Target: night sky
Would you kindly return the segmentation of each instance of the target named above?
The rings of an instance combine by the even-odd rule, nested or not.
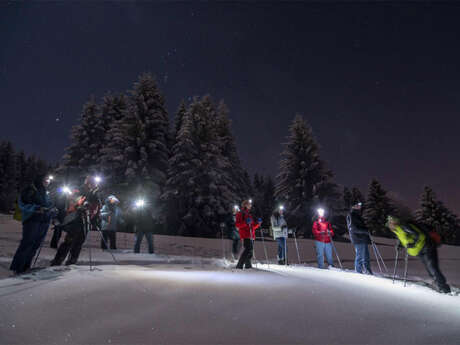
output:
[[[99,100],[106,91],[121,92],[127,90],[142,72],[149,71],[155,75],[165,96],[170,114],[174,114],[181,99],[210,93],[215,100],[223,98],[229,106],[240,155],[249,172],[277,173],[280,153],[291,121],[296,113],[301,113],[309,120],[322,147],[321,154],[335,174],[337,183],[366,189],[371,177],[379,178],[385,188],[397,194],[411,206],[415,206],[425,184],[431,185],[449,207],[460,213],[460,162],[459,158],[460,137],[460,4],[369,4],[354,2],[348,4],[326,3],[212,4],[108,2],[35,3],[27,5],[3,2],[0,6],[0,139],[10,139],[17,148],[53,161],[58,161],[69,141],[70,128],[78,119],[83,104],[93,93]]]

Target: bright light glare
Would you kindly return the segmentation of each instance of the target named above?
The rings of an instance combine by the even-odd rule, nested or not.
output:
[[[253,204],[252,203],[253,201],[251,200],[253,199],[249,199],[249,203]]]
[[[94,179],[94,181],[97,183],[95,184],[99,184],[102,180],[103,179],[99,176],[95,176]]]
[[[283,205],[280,205],[279,208],[279,210],[283,211],[285,209]]]
[[[51,181],[55,178],[53,177],[55,176],[51,175],[49,177],[48,175],[48,180]]]
[[[239,209],[238,205],[234,205],[234,209],[237,210]]]
[[[325,212],[325,210],[321,208],[320,207],[317,211],[319,216],[322,217],[324,216]]]
[[[135,204],[136,208],[141,208],[145,206],[145,200],[143,199],[140,199],[136,200]]]
[[[67,186],[63,186],[62,189],[62,191],[64,194],[71,195],[72,193],[71,189]]]

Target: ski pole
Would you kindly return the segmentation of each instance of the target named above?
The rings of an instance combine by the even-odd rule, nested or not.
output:
[[[393,276],[393,285],[395,281],[397,267],[399,255],[399,245],[398,245],[394,248],[396,248],[396,251],[395,262]]]
[[[371,239],[371,245],[373,249],[374,253],[374,255],[376,259],[379,269],[382,275],[383,273],[379,259],[376,251],[374,242]]]
[[[263,246],[266,259],[267,265],[268,263],[268,257],[267,250],[265,244],[263,230],[261,227],[260,229],[262,240]]]
[[[301,262],[300,255],[296,236],[296,231],[293,231],[295,245],[297,253],[299,264],[300,266]]]
[[[388,269],[379,250],[377,244],[376,246],[375,241],[374,243],[375,249],[377,253],[378,257],[379,257],[382,264],[385,269],[385,270],[388,274]]]
[[[225,224],[223,223],[220,224],[221,232],[221,238],[222,248],[223,260],[225,260],[225,253],[224,236],[224,230]]]
[[[118,263],[111,249],[110,250],[107,242],[103,235],[102,231],[101,230],[97,225],[96,228],[100,235],[102,240],[104,243],[106,247],[108,252],[110,253],[115,264],[119,264]]]
[[[340,259],[336,248],[333,240],[332,237],[328,231],[328,234],[330,238],[332,247],[336,255],[338,261],[341,268],[342,270],[343,268],[343,267]]]
[[[406,247],[405,265],[404,278],[404,287],[406,287],[407,278],[408,268],[408,252]]]

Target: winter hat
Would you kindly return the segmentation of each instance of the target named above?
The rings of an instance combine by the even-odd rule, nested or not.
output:
[[[248,200],[244,200],[242,203],[242,207],[245,208],[246,208],[247,205],[251,205],[251,202]]]
[[[107,198],[108,201],[112,201],[112,199],[115,203],[119,203],[120,202],[118,198],[117,197],[113,195],[109,195]]]

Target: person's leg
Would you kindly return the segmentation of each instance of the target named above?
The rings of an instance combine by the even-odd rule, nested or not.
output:
[[[37,228],[37,223],[29,221],[23,224],[22,233],[22,238],[14,256],[13,260],[10,266],[10,270],[11,270],[17,273],[23,273],[26,269],[26,263],[34,244],[34,232]]]
[[[70,231],[66,233],[64,240],[60,245],[53,260],[51,262],[51,266],[56,266],[61,265],[67,256],[70,250],[73,240],[74,234]]]
[[[134,253],[139,253],[140,251],[140,247],[144,233],[139,231],[136,234],[136,239],[134,249]]]
[[[116,233],[115,231],[111,231],[110,236],[110,248],[114,250],[118,249],[117,248],[116,243]]]
[[[363,253],[363,245],[361,244],[356,244],[354,245],[355,249],[355,271],[358,273],[362,273],[363,266],[362,265],[363,257],[362,259]]]
[[[154,253],[153,236],[154,235],[150,232],[146,232],[148,233],[145,233],[146,241],[147,239],[149,253],[152,254]]]
[[[108,242],[108,238],[109,236],[108,231],[104,230],[100,231],[102,232],[101,245],[101,249],[106,250],[107,248],[106,242],[107,244]]]
[[[282,262],[284,259],[283,238],[278,238],[276,239],[278,246],[278,253],[277,257],[278,259],[278,263],[282,264]]]
[[[250,249],[249,244],[248,246],[248,241],[250,241],[251,240],[244,239],[243,242],[243,248],[244,248],[241,254],[238,262],[236,268],[241,269],[243,269],[243,265],[245,264],[246,260],[246,258]]]
[[[75,231],[75,235],[73,236],[73,240],[70,249],[70,254],[68,260],[66,261],[66,265],[76,264],[78,260],[82,247],[85,242],[87,236],[89,236],[89,231],[87,235],[82,226],[81,228]]]
[[[333,253],[332,244],[330,243],[325,243],[324,245],[325,249],[326,257],[328,264],[328,265],[333,267],[334,266],[333,255],[332,251]]]
[[[361,268],[362,267],[364,266],[368,274],[373,274],[370,264],[370,257],[369,250],[369,246],[365,244],[366,245],[363,245],[362,253],[364,254],[362,255],[363,261]]]
[[[49,228],[49,223],[47,222],[41,222],[40,224],[39,222],[36,230],[36,234],[34,236],[34,241],[32,249],[29,253],[27,259],[26,264],[26,268],[29,269],[30,268],[39,248],[41,247],[44,241]]]
[[[252,268],[252,265],[251,260],[253,256],[254,248],[254,241],[252,240],[248,240],[249,243],[248,244],[249,249],[248,254],[247,254],[245,263],[244,267],[247,268]]]
[[[442,292],[450,292],[450,286],[446,283],[446,279],[442,273],[439,268],[438,262],[437,251],[436,247],[434,246],[429,246],[423,249],[419,255],[427,270],[430,276],[434,279],[435,283]]]
[[[324,243],[319,241],[315,241],[316,254],[317,258],[318,267],[320,268],[324,268]]]
[[[54,226],[54,229],[52,238],[50,243],[50,247],[56,249],[57,249],[60,237],[61,237],[62,231],[60,226]]]

